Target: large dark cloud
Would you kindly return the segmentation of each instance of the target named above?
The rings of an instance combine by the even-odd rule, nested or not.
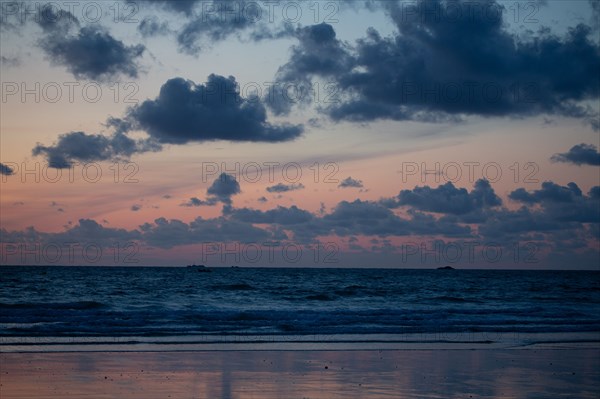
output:
[[[397,198],[383,201],[384,204],[392,208],[399,206],[409,206],[422,211],[448,214],[463,215],[484,208],[500,206],[502,203],[501,199],[497,196],[488,181],[483,179],[476,182],[472,191],[470,192],[463,188],[456,188],[452,182],[448,182],[435,188],[427,186],[418,186],[411,190],[401,190]]]
[[[591,144],[586,144],[582,143],[574,146],[566,153],[559,153],[552,156],[551,160],[555,162],[561,162],[572,163],[578,165],[587,165],[600,166],[600,153],[597,148],[597,147]]]
[[[288,114],[294,105],[308,103],[313,99],[311,77],[317,75],[322,77],[333,78],[338,74],[351,69],[354,61],[345,44],[336,37],[335,31],[331,25],[324,23],[297,29],[295,35],[300,43],[291,48],[291,54],[289,62],[279,68],[276,77],[277,84],[272,86],[265,98],[267,103],[275,114]]]
[[[541,189],[530,192],[522,188],[515,190],[508,195],[510,199],[523,203],[533,205],[540,205],[545,220],[549,220],[560,222],[600,223],[600,201],[598,197],[600,190],[599,186],[592,187],[587,196],[583,194],[581,189],[573,181],[566,186],[561,186],[553,182],[543,182]]]
[[[525,203],[532,204],[546,202],[550,202],[573,203],[578,198],[582,198],[582,191],[573,181],[566,186],[561,186],[552,182],[548,181],[542,183],[541,189],[530,192],[522,188],[518,188],[509,194],[509,198],[513,200]]]
[[[78,79],[104,80],[120,75],[134,78],[138,76],[138,68],[137,59],[142,56],[145,49],[144,45],[127,46],[121,41],[116,39],[105,29],[99,26],[91,26],[79,27],[79,21],[69,12],[62,10],[56,12],[53,7],[44,7],[38,23],[46,35],[39,41],[39,45],[52,62],[65,67]]]
[[[286,124],[274,125],[268,122],[265,108],[259,98],[241,98],[235,78],[211,74],[206,84],[199,84],[180,78],[170,79],[162,86],[158,97],[153,100],[147,100],[129,109],[127,118],[139,128],[147,132],[157,140],[163,143],[182,144],[189,142],[198,142],[216,140],[267,142],[279,142],[292,140],[300,136],[303,130],[302,126]]]
[[[388,12],[399,32],[385,38],[373,28],[350,49],[334,38],[332,26],[321,24],[308,29],[318,29],[317,40],[301,37],[298,45],[293,47],[290,62],[282,67],[278,76],[283,81],[305,81],[309,76],[334,80],[344,94],[342,102],[320,106],[335,120],[349,120],[368,121],[378,119],[446,120],[454,116],[472,115],[491,116],[522,116],[549,113],[575,117],[590,121],[598,112],[585,104],[585,100],[597,100],[600,87],[600,49],[597,38],[590,27],[583,24],[570,28],[562,38],[544,28],[521,37],[511,32],[502,19],[504,7],[492,0],[485,2],[432,0],[413,2],[385,2]],[[290,110],[275,103],[274,111],[279,112]]]
[[[154,100],[147,100],[140,104],[129,108],[124,118],[109,117],[105,125],[115,131],[111,136],[95,135],[82,132],[73,132],[60,135],[57,142],[49,146],[38,143],[33,150],[33,155],[44,155],[52,168],[68,168],[72,161],[96,161],[127,158],[136,153],[161,150],[163,143],[178,144],[216,140],[262,142],[279,142],[292,140],[300,136],[303,131],[302,125],[292,125],[288,124],[274,125],[268,122],[265,108],[260,99],[256,98],[245,99],[240,96],[235,78],[231,77],[227,78],[212,74],[205,85],[198,85],[180,78],[170,79],[162,86],[158,97]],[[148,133],[150,137],[136,140],[130,138],[127,134],[136,129],[141,129]],[[211,205],[215,203],[199,203],[189,202],[188,206]]]
[[[158,151],[161,147],[152,140],[145,139],[137,140],[132,139],[123,134],[118,132],[110,136],[91,134],[79,131],[80,132],[72,132],[59,135],[57,142],[50,146],[45,146],[39,143],[33,148],[32,153],[35,156],[44,156],[47,160],[49,166],[55,168],[69,168],[75,161],[86,162],[126,159],[136,153],[141,153],[151,151]]]

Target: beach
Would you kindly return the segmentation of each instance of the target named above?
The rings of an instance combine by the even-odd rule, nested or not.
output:
[[[597,344],[542,344],[512,349],[445,349],[442,344],[436,349],[364,350],[239,350],[184,351],[132,352],[64,352],[4,353],[0,354],[1,374],[1,398],[204,398],[208,399],[285,398],[293,399],[378,398],[598,398],[600,378],[600,350]]]
[[[199,273],[187,268],[5,268],[0,293],[0,397],[5,398],[204,398],[208,399],[461,398],[598,398],[600,382],[600,293],[596,272],[468,271],[407,270],[215,269],[210,273]]]

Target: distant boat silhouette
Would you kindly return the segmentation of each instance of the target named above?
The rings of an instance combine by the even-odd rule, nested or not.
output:
[[[438,267],[437,270],[456,270],[453,267],[449,266],[445,266],[441,267]]]
[[[211,272],[213,271],[204,265],[199,265],[191,264],[193,265],[188,265],[187,268],[193,268],[197,269],[198,272]]]

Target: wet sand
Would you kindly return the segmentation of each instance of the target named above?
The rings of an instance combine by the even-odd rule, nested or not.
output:
[[[257,399],[412,398],[598,398],[600,393],[600,348],[534,347],[526,349],[458,350],[454,349],[432,350],[254,351],[135,352],[0,353],[0,395],[3,399],[16,398],[203,398]]]

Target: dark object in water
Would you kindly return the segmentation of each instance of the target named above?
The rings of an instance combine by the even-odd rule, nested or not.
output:
[[[209,268],[204,265],[198,265],[192,264],[194,265],[189,265],[186,267],[191,268],[196,268],[198,272],[213,272]]]
[[[456,270],[453,267],[449,266],[446,266],[442,267],[438,267],[437,270]]]

